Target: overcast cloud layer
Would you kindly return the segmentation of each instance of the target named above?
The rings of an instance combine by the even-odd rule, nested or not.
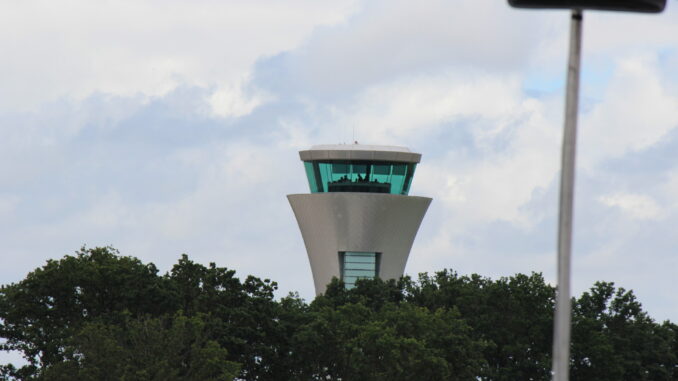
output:
[[[293,290],[312,300],[313,284],[304,246],[285,195],[309,192],[297,151],[315,144],[349,142],[402,145],[424,154],[410,193],[434,198],[417,238],[406,270],[409,275],[446,268],[494,277],[537,271],[553,282],[555,274],[556,209],[568,23],[568,13],[512,10],[502,1],[461,0],[414,2],[402,0],[327,2],[309,1],[145,1],[97,2],[72,0],[64,2],[32,1],[0,3],[0,241],[0,284],[21,280],[32,269],[83,246],[110,245],[168,271],[183,252],[198,262],[210,263],[278,281],[282,295]],[[678,10],[672,1],[664,14],[652,16],[594,12],[585,14],[584,51],[573,268],[575,293],[580,293],[599,279],[633,290],[654,319],[678,321],[678,296],[672,283],[678,272]]]

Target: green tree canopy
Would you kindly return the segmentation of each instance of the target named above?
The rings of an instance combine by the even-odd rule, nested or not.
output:
[[[0,287],[0,349],[19,351],[28,363],[18,368],[10,364],[0,365],[0,380],[267,380],[278,381],[341,380],[387,381],[414,380],[550,380],[552,323],[555,291],[540,274],[518,275],[493,280],[475,274],[467,276],[448,270],[397,280],[361,280],[349,291],[335,278],[324,293],[308,304],[295,294],[275,300],[276,283],[254,277],[237,278],[233,269],[195,263],[184,254],[168,273],[161,275],[153,264],[145,264],[133,257],[122,256],[112,248],[83,249],[58,260],[52,260],[27,275],[22,281]],[[678,326],[669,322],[658,324],[648,316],[631,291],[616,287],[611,283],[599,282],[573,301],[572,380],[678,380]]]

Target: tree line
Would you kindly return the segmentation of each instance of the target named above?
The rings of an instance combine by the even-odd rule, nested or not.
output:
[[[417,280],[406,277],[396,281],[362,280],[348,291],[340,281],[334,279],[324,294],[307,303],[295,294],[275,299],[276,283],[250,276],[240,280],[231,269],[195,263],[184,254],[167,274],[160,274],[156,266],[107,248],[85,248],[34,270],[19,282],[0,287],[0,349],[19,351],[28,362],[24,365],[0,364],[0,380],[295,380],[375,380],[550,380],[552,331],[555,290],[538,273],[522,274],[494,280],[474,274],[467,277],[446,269],[432,275],[420,274]],[[678,380],[678,326],[670,322],[657,323],[645,313],[632,292],[600,281],[573,301],[571,380]]]

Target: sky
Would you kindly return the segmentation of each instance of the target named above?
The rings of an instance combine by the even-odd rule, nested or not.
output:
[[[565,11],[512,10],[505,1],[473,0],[364,0],[328,1],[306,0],[242,0],[0,1],[0,285],[20,281],[32,270],[81,248],[111,245],[122,253],[155,263],[164,274],[184,253],[197,262],[235,269],[241,278],[249,274],[278,281],[280,297],[295,291],[309,302],[315,295],[304,244],[285,195],[310,192],[298,151],[316,144],[352,143],[405,146],[423,154],[409,194],[434,198],[412,248],[406,271],[410,276],[450,268],[462,274],[476,273],[494,278],[538,271],[555,284],[556,222],[569,14]],[[656,320],[678,322],[678,295],[674,287],[678,264],[678,3],[671,0],[661,15],[585,12],[573,253],[573,294],[578,295],[600,280],[633,290],[647,312]]]

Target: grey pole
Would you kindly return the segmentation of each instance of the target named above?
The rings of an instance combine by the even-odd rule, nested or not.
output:
[[[558,242],[558,277],[554,329],[553,362],[552,367],[553,381],[569,381],[571,322],[571,299],[570,284],[571,252],[575,171],[576,139],[581,49],[583,12],[579,9],[573,9],[571,15],[570,38],[565,113],[565,120],[562,153],[559,211]]]

